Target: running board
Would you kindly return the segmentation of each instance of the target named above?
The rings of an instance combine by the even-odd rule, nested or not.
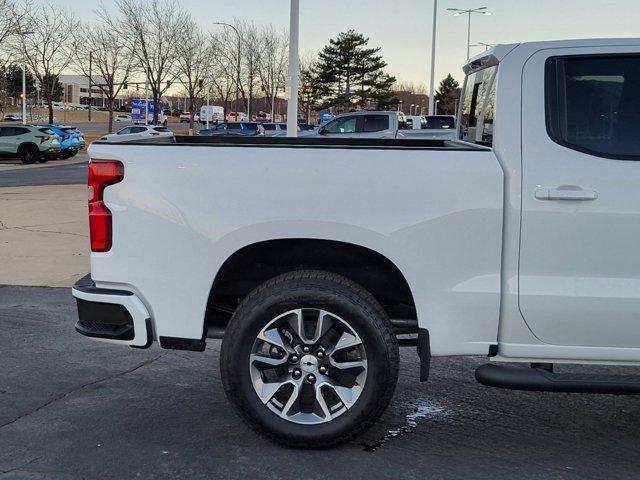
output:
[[[517,390],[578,393],[612,394],[625,395],[640,395],[640,376],[604,375],[574,374],[556,374],[544,368],[531,368],[500,365],[490,363],[478,367],[475,372],[476,381],[486,386]]]

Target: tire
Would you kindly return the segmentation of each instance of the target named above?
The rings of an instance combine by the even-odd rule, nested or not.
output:
[[[18,154],[23,164],[31,164],[35,163],[39,160],[40,156],[40,151],[36,146],[32,145],[24,145],[19,147]]]
[[[275,441],[297,448],[323,448],[348,441],[366,430],[378,419],[390,402],[398,379],[399,359],[398,344],[386,312],[368,291],[346,278],[329,272],[307,270],[288,273],[274,278],[259,286],[242,301],[227,327],[220,354],[221,377],[226,395],[240,415],[252,428]],[[281,356],[287,362],[274,368],[254,359],[263,358],[265,344],[269,355]],[[297,318],[304,318],[302,334],[296,337],[286,332]],[[273,388],[263,388],[270,380],[262,375],[276,375],[279,379],[270,385],[281,385],[272,395]],[[272,338],[273,331],[285,348],[275,347],[273,342],[264,342],[265,336]],[[304,393],[299,397],[300,403],[290,401],[298,391]],[[310,344],[309,330],[313,330],[313,342],[318,336],[319,342]],[[300,353],[299,361],[294,363],[296,351]],[[304,336],[306,343],[294,343]],[[359,366],[346,368],[344,362]],[[258,387],[263,394],[263,400],[259,397]],[[300,351],[309,344],[309,350]],[[324,408],[319,401],[321,395]]]

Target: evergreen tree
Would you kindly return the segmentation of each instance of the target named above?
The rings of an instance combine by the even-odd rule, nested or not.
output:
[[[436,101],[439,101],[438,108],[438,114],[447,115],[454,115],[456,103],[460,97],[460,88],[458,82],[453,78],[451,74],[448,74],[446,78],[441,81],[435,95]]]
[[[22,94],[22,67],[15,64],[11,64],[7,66],[0,67],[0,88],[5,98],[19,98]],[[26,80],[26,89],[27,97],[31,96],[35,94],[34,77],[28,69],[25,76]]]
[[[379,54],[380,48],[367,48],[370,39],[352,30],[338,34],[337,39],[331,39],[329,44],[320,52],[318,61],[309,74],[314,79],[310,83],[315,89],[314,96],[318,99],[317,107],[322,108],[337,107],[339,111],[348,111],[359,108],[383,108],[394,103],[391,87],[395,83],[395,78],[385,74],[383,70],[387,65]]]

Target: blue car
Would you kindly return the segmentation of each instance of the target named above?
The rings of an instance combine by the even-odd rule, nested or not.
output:
[[[81,148],[81,143],[79,135],[67,129],[70,128],[58,125],[47,125],[47,127],[55,133],[59,137],[61,150],[59,156],[62,159],[67,159],[76,155]]]

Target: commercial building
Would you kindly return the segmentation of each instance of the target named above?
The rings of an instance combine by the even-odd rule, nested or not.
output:
[[[97,108],[107,107],[107,97],[98,85],[105,84],[104,78],[100,76],[92,76],[91,99],[89,99],[89,80],[88,76],[80,75],[60,75],[59,80],[63,87],[63,103],[73,106],[88,105],[90,104]],[[121,94],[116,98],[114,108],[119,109],[124,103],[124,95]]]

